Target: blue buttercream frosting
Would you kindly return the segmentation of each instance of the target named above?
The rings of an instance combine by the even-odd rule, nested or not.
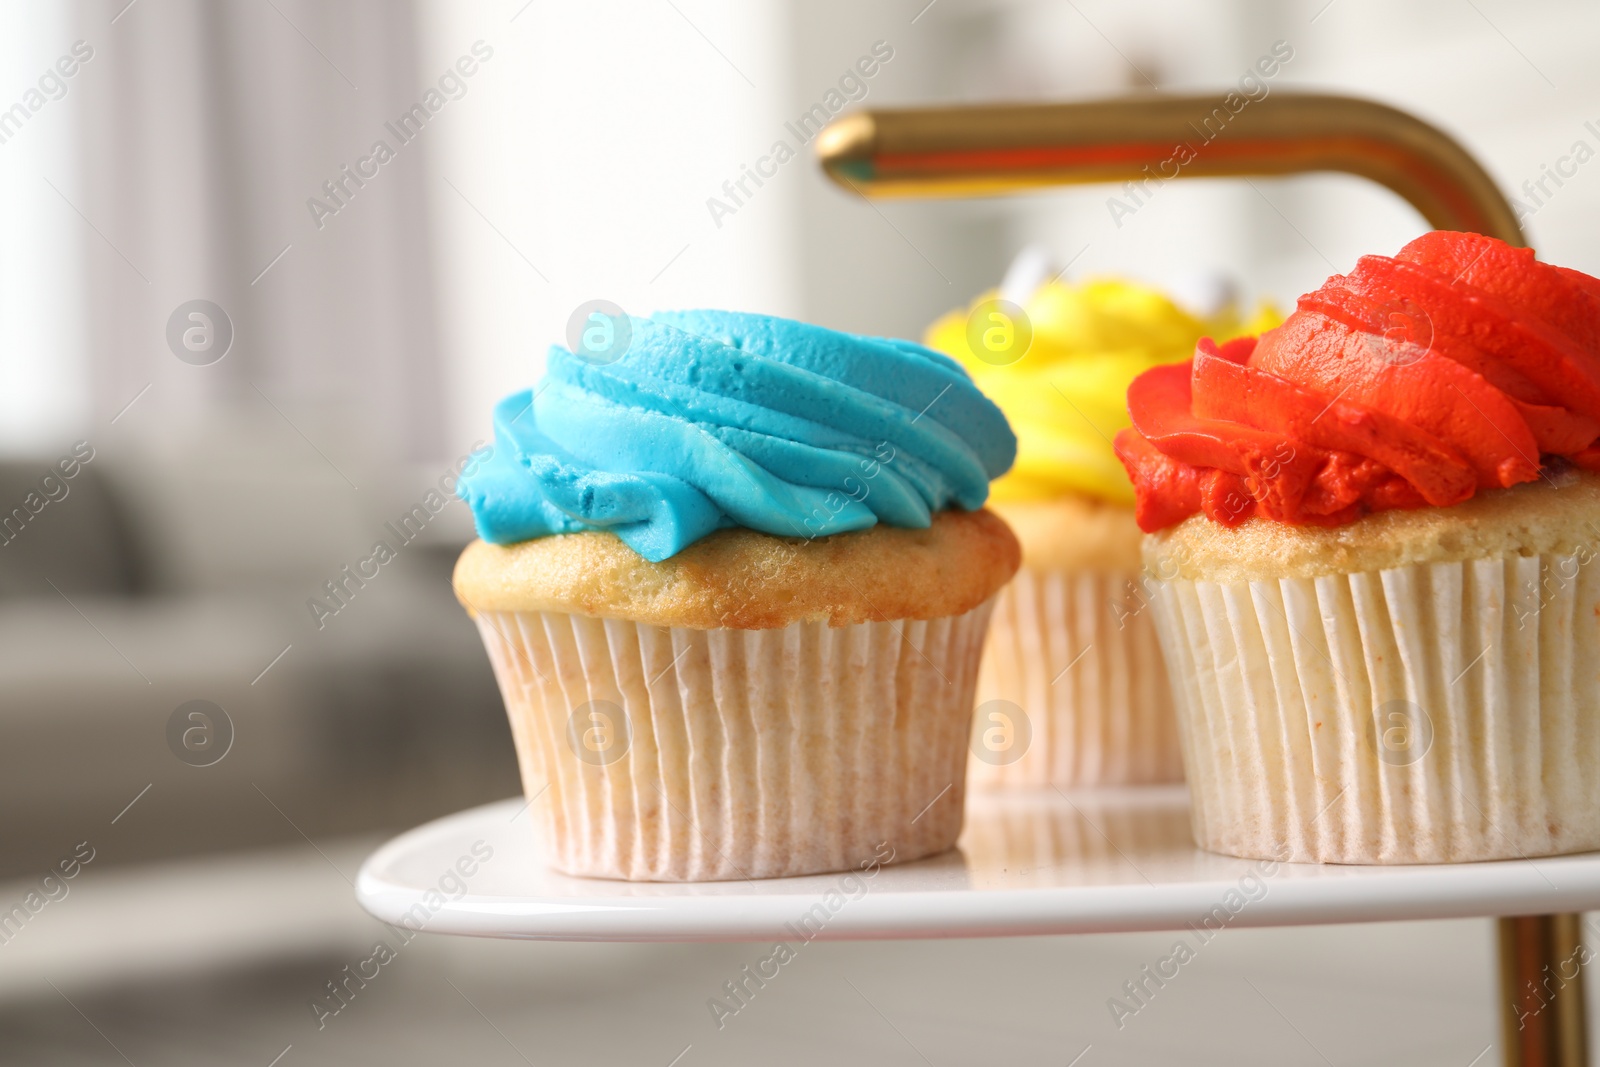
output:
[[[660,562],[720,527],[741,526],[779,536],[812,538],[874,526],[928,527],[933,513],[946,508],[979,509],[987,498],[989,481],[1008,470],[1015,458],[1016,440],[1003,415],[953,359],[912,342],[859,336],[769,316],[715,311],[680,311],[630,319],[631,338],[620,359],[598,364],[553,346],[541,385],[506,397],[494,408],[494,453],[461,479],[458,492],[471,508],[481,538],[500,544],[583,530],[610,530],[647,560]]]

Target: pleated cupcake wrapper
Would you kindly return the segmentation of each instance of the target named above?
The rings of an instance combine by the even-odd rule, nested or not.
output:
[[[1035,570],[1024,567],[998,596],[980,673],[970,773],[973,787],[1062,787],[1172,782],[1183,779],[1181,752],[1170,690],[1148,598],[1137,574]]]
[[[1585,555],[1520,557],[1412,566],[1355,575],[1220,584],[1182,580],[1158,583],[1155,611],[1176,694],[1197,842],[1205,848],[1240,856],[1345,863],[1473,862],[1600,849],[1600,572]]]
[[[990,602],[960,616],[929,621],[880,622],[833,628],[819,622],[761,631],[668,628],[550,612],[482,612],[477,619],[505,699],[525,787],[552,865],[565,873],[632,880],[689,881],[776,877],[849,869],[874,859],[909,860],[951,848],[960,832],[973,691]]]

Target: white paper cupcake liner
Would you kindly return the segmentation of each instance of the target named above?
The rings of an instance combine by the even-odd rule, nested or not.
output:
[[[997,597],[979,680],[970,776],[974,787],[1066,787],[1174,782],[1183,779],[1181,752],[1171,693],[1152,615],[1137,574],[1035,570],[1024,567]]]
[[[668,628],[550,612],[481,612],[477,618],[507,706],[526,793],[544,832],[550,864],[565,873],[632,880],[688,881],[778,877],[847,869],[885,855],[885,844],[899,862],[951,848],[961,829],[967,744],[977,667],[991,603],[959,616],[929,621],[879,622],[832,628],[821,622],[760,631]]]
[[[1196,840],[1202,847],[1239,856],[1345,863],[1463,862],[1568,853],[1600,848],[1600,576],[1589,553],[1415,565],[1378,572],[1307,579],[1224,583],[1178,580],[1157,584],[1156,613],[1178,703]]]

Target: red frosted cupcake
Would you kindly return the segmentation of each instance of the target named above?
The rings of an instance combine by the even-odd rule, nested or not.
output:
[[[1177,700],[1197,840],[1206,848],[1253,857],[1360,863],[1452,862],[1600,849],[1600,578],[1590,566],[1600,537],[1600,335],[1600,281],[1535,260],[1533,252],[1478,235],[1434,232],[1409,244],[1395,257],[1369,256],[1304,298],[1282,327],[1219,347],[1202,341],[1191,364],[1157,368],[1135,380],[1128,395],[1133,428],[1118,435],[1118,451],[1133,480],[1159,629]]]

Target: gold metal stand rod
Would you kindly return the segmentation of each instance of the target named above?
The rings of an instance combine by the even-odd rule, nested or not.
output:
[[[1232,111],[1225,105],[1226,95],[1135,97],[1065,104],[1022,104],[860,111],[836,119],[818,134],[815,147],[825,170],[835,181],[870,196],[967,197],[1012,193],[1060,184],[1133,182],[1145,191],[1175,177],[1270,176],[1319,171],[1351,173],[1378,182],[1407,200],[1436,228],[1479,232],[1519,245],[1525,244],[1516,216],[1488,174],[1460,144],[1430,124],[1394,108],[1358,98],[1278,90]]]
[[[1578,1067],[1588,1064],[1583,965],[1588,956],[1582,942],[1581,916],[1574,913],[1498,918],[1500,990],[1504,1060],[1507,1067]]]

